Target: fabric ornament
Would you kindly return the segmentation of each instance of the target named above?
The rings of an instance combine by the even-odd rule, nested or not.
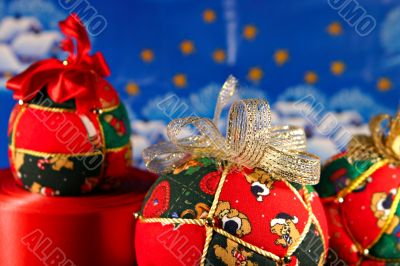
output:
[[[302,129],[289,126],[275,127],[271,126],[271,115],[268,103],[264,100],[250,99],[232,103],[228,117],[227,136],[223,137],[217,126],[223,108],[231,102],[237,86],[237,80],[231,76],[224,84],[219,96],[213,120],[197,117],[180,118],[172,121],[166,128],[170,142],[161,143],[148,148],[142,153],[148,169],[162,174],[147,194],[141,212],[137,214],[136,241],[135,245],[137,258],[139,265],[289,265],[320,265],[324,264],[327,247],[326,220],[317,194],[310,185],[318,182],[320,169],[318,157],[305,152],[305,135]],[[181,132],[191,133],[182,136]]]
[[[111,73],[101,53],[89,54],[91,47],[89,38],[85,28],[76,15],[72,15],[58,24],[66,38],[61,44],[61,48],[68,53],[68,58],[63,61],[53,58],[36,62],[20,74],[10,79],[6,84],[7,88],[13,91],[13,96],[18,102],[11,113],[8,132],[9,142],[9,156],[12,172],[18,184],[33,192],[40,193],[47,196],[68,196],[85,194],[97,188],[110,189],[118,184],[118,177],[123,176],[131,163],[131,153],[129,120],[124,106],[114,88],[104,79]]]
[[[349,143],[347,152],[335,156],[325,165],[322,172],[321,181],[316,188],[323,199],[326,212],[329,223],[330,245],[334,251],[330,257],[331,262],[343,262],[349,265],[400,265],[400,168],[400,113],[393,117],[385,114],[374,117],[369,123],[371,135],[355,135]]]

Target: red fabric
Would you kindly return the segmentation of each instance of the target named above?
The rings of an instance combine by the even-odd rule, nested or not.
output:
[[[337,203],[333,202],[327,203],[323,206],[325,206],[326,214],[328,222],[330,235],[330,239],[329,244],[332,249],[337,253],[338,257],[330,258],[331,263],[335,263],[341,260],[345,261],[347,265],[356,265],[360,258],[357,249],[352,240],[343,226],[343,222],[340,213],[340,208]]]
[[[2,266],[18,266],[65,265],[69,266],[76,265],[86,266],[95,265],[105,266],[112,265],[120,266],[133,265],[135,261],[133,249],[134,227],[135,225],[132,213],[139,210],[146,191],[154,180],[154,176],[146,172],[132,168],[120,189],[113,193],[80,197],[65,197],[49,198],[27,192],[16,185],[9,170],[0,171],[0,255]]]
[[[129,169],[129,164],[131,164],[131,159],[126,157],[131,155],[131,151],[129,147],[125,147],[117,151],[112,152],[108,152],[106,155],[106,164],[107,164],[105,176],[108,177],[110,176],[115,177],[122,177],[126,174],[126,170]]]
[[[364,248],[371,244],[380,233],[382,229],[378,225],[378,219],[372,209],[372,205],[378,204],[373,202],[373,195],[376,193],[384,193],[385,195],[389,194],[391,190],[396,190],[400,185],[400,169],[388,166],[384,166],[373,173],[367,183],[364,190],[360,192],[353,192],[347,196],[341,206],[342,219],[344,222],[344,226],[347,227],[357,242]],[[391,204],[387,207],[390,209]]]
[[[379,235],[382,229],[379,225],[378,212],[383,210],[372,209],[379,204],[376,196],[380,194],[384,197],[390,197],[392,191],[396,191],[400,184],[400,169],[387,165],[376,171],[357,189],[345,197],[344,202],[340,204],[330,200],[325,201],[324,205],[326,212],[329,227],[331,248],[336,251],[339,257],[338,260],[343,260],[349,265],[357,265],[361,258],[354,243],[360,243],[363,248],[368,247]],[[384,265],[376,261],[363,260],[361,266]],[[390,201],[387,201],[386,209],[390,209],[391,205]]]
[[[47,153],[61,153],[68,154],[93,152],[94,148],[92,144],[89,140],[88,132],[79,116],[73,112],[54,112],[27,108],[21,116],[16,128],[15,137],[15,147],[21,149],[25,149]],[[100,132],[100,126],[95,114],[89,113],[85,116],[91,121],[97,132]],[[101,134],[99,134],[98,138],[102,138]],[[100,143],[104,143],[103,139]],[[18,106],[16,108],[21,109]]]
[[[157,266],[162,265],[187,266],[198,265],[200,260],[205,242],[206,235],[204,226],[182,224],[175,228],[174,225],[163,225],[160,223],[143,223],[138,221],[136,225],[135,242],[136,253],[138,265],[143,266]]]
[[[251,233],[242,237],[241,239],[270,252],[283,257],[287,252],[287,248],[274,242],[279,237],[271,232],[270,223],[278,213],[286,213],[292,216],[296,216],[299,220],[296,227],[299,232],[303,232],[305,226],[308,218],[308,212],[302,204],[299,199],[285,183],[281,181],[274,182],[269,195],[265,196],[262,202],[257,201],[257,197],[254,196],[251,191],[251,184],[245,180],[243,173],[236,171],[232,171],[227,177],[220,196],[219,201],[226,201],[230,202],[230,206],[247,216],[251,224]]]
[[[77,112],[85,112],[93,108],[101,108],[101,104],[97,95],[98,88],[97,83],[98,79],[108,76],[110,73],[109,69],[102,55],[99,52],[90,57],[89,52],[91,48],[89,38],[85,28],[82,23],[76,15],[72,15],[58,25],[66,37],[62,44],[62,48],[69,53],[68,62],[67,66],[57,59],[48,59],[40,61],[32,65],[22,73],[11,79],[6,84],[7,88],[14,91],[14,99],[28,101],[35,97],[39,91],[46,86],[48,94],[52,100],[58,103],[62,103],[70,99],[76,99]],[[73,44],[75,39],[77,47]]]
[[[319,196],[316,192],[311,193],[312,196],[311,203],[311,205],[312,209],[315,216],[319,222],[322,230],[325,241],[325,250],[328,250],[329,246],[329,235],[328,224],[324,208]]]

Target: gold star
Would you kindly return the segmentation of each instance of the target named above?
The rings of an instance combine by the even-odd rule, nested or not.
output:
[[[182,73],[179,73],[173,76],[173,81],[174,85],[178,88],[183,88],[187,86],[187,80],[186,75]]]
[[[275,62],[278,66],[282,66],[283,65],[287,62],[289,58],[289,54],[287,50],[285,49],[278,49],[274,54],[274,58]]]
[[[126,85],[125,89],[126,91],[129,95],[134,96],[138,94],[139,94],[140,90],[139,86],[134,82],[130,82]]]
[[[342,75],[346,68],[346,65],[341,61],[334,61],[331,63],[330,70],[333,75],[339,76]]]
[[[216,15],[214,11],[215,10],[210,9],[206,9],[203,13],[203,20],[207,23],[213,23],[216,19]]]
[[[318,75],[313,71],[309,71],[305,73],[304,79],[307,84],[315,84],[318,80]]]
[[[376,86],[377,86],[378,90],[383,91],[387,91],[391,89],[393,84],[392,83],[390,79],[386,77],[383,77],[379,79]]]
[[[192,41],[188,40],[184,40],[186,41],[182,41],[180,45],[181,52],[185,55],[189,55],[193,53],[194,53],[195,49],[195,47]]]
[[[213,59],[216,63],[220,63],[224,62],[226,57],[225,52],[223,49],[216,49],[213,53]]]
[[[140,56],[142,60],[143,61],[147,63],[151,63],[154,59],[154,54],[152,50],[150,49],[143,49],[141,52]]]
[[[255,82],[257,82],[261,80],[264,74],[263,73],[262,69],[258,67],[252,67],[248,72],[247,78],[252,81]]]
[[[331,35],[333,36],[337,36],[342,34],[342,27],[340,23],[338,22],[333,22],[329,24],[327,28],[327,32]]]
[[[257,28],[253,25],[246,25],[243,30],[243,35],[245,39],[250,40],[254,40],[257,34]]]

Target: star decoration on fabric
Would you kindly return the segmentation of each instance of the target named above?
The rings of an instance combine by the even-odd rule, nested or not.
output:
[[[216,19],[216,15],[214,11],[215,10],[210,9],[206,9],[203,13],[203,18],[204,22],[209,23],[213,23]]]
[[[253,25],[246,25],[243,30],[243,35],[245,39],[249,40],[253,40],[255,39],[258,32],[258,29]]]
[[[341,61],[333,61],[331,64],[330,69],[331,73],[336,76],[339,76],[343,74],[346,68],[346,65]]]
[[[154,60],[154,54],[152,50],[147,48],[142,50],[140,56],[143,62],[150,63]]]
[[[289,59],[289,52],[285,49],[278,49],[274,54],[274,60],[277,65],[280,66],[284,65]]]
[[[195,50],[195,47],[193,42],[189,40],[184,40],[186,41],[182,41],[180,45],[180,49],[182,53],[182,54],[187,55],[193,54]]]
[[[172,81],[173,79],[173,85],[174,83],[175,87],[179,88],[183,88],[187,86],[187,80],[186,75],[182,73],[177,73],[179,74],[174,75]]]

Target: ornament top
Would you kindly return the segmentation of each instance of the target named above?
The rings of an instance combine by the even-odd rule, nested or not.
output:
[[[33,64],[22,73],[10,79],[6,84],[7,88],[14,92],[13,99],[24,101],[32,100],[42,89],[46,88],[48,96],[56,103],[62,103],[69,100],[74,99],[76,103],[76,108],[77,112],[82,113],[96,109],[101,108],[101,103],[97,94],[98,87],[96,81],[100,78],[104,78],[110,75],[110,71],[100,51],[90,56],[91,44],[87,32],[81,21],[77,15],[71,14],[66,20],[59,23],[59,26],[66,38],[61,43],[61,49],[65,51],[69,54],[67,60],[61,61],[57,59],[53,58],[42,60]]]
[[[375,117],[371,120],[369,124],[371,136],[361,135],[355,135],[348,144],[348,158],[350,162],[369,160],[373,162],[383,161],[387,161],[398,166],[400,163],[400,111],[393,117],[387,114],[382,114]]]
[[[147,167],[151,170],[159,173],[168,172],[181,165],[191,158],[198,157],[213,157],[219,161],[249,168],[261,168],[277,179],[283,179],[302,184],[315,184],[319,182],[320,172],[320,161],[318,157],[305,151],[306,147],[306,137],[303,129],[291,126],[272,126],[270,108],[267,101],[256,99],[247,99],[234,102],[229,111],[226,138],[222,135],[217,126],[223,108],[230,103],[238,84],[238,80],[231,75],[224,84],[218,98],[213,121],[207,118],[193,117],[179,118],[170,122],[167,128],[167,132],[170,142],[164,142],[151,146],[143,151],[143,157]],[[180,137],[182,131],[190,127],[194,128],[189,136]]]

